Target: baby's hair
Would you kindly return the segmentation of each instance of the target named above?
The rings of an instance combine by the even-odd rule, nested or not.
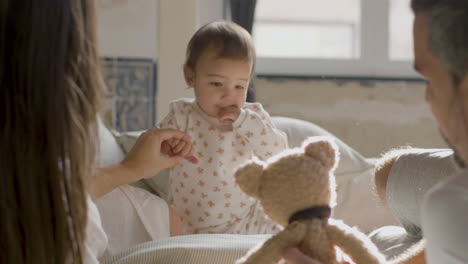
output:
[[[244,60],[248,60],[252,62],[252,72],[254,71],[256,54],[252,38],[248,32],[240,26],[232,22],[224,21],[215,21],[207,24],[201,27],[193,36],[190,40],[187,47],[185,65],[194,71],[198,60],[203,53],[209,49],[216,51],[217,57],[224,58]]]

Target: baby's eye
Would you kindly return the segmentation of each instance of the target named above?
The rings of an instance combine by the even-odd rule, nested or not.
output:
[[[223,86],[222,85],[222,83],[218,82],[211,82],[210,85],[217,87]]]
[[[236,85],[235,88],[238,89],[244,89],[244,86],[240,85]]]

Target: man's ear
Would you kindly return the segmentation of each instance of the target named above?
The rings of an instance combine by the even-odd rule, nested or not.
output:
[[[192,68],[187,65],[184,65],[184,76],[186,83],[188,86],[193,88],[195,83],[195,73],[192,69]]]

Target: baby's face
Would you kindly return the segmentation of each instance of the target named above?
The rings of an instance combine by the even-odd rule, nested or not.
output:
[[[242,60],[222,58],[218,58],[214,52],[208,51],[201,55],[194,71],[190,69],[185,68],[185,75],[188,85],[194,88],[196,100],[200,108],[208,115],[214,117],[219,117],[219,114],[224,108],[234,106],[240,108],[244,106],[251,73],[252,63],[247,60]]]

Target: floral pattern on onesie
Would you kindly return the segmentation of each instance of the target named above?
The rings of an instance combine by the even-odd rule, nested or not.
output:
[[[258,203],[244,194],[236,184],[233,176],[237,168],[255,156],[263,161],[287,148],[287,139],[285,133],[275,128],[268,114],[259,103],[246,103],[237,119],[233,124],[232,131],[223,131],[219,129],[220,123],[217,119],[209,116],[200,109],[194,99],[180,99],[170,103],[170,112],[159,125],[162,128],[170,128],[183,131],[190,135],[193,141],[193,153],[199,160],[198,165],[185,161],[170,170],[170,178],[171,188],[174,199],[173,206],[181,217],[187,233],[219,233],[262,234],[275,233],[279,231],[278,227],[263,214]]]

